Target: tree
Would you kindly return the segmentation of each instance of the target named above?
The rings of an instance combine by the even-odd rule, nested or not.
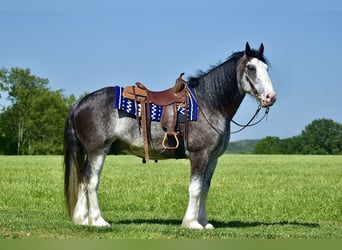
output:
[[[279,154],[280,152],[280,138],[278,137],[267,136],[267,137],[261,140],[256,144],[254,148],[253,153],[260,154]]]
[[[16,128],[14,128],[12,124],[15,124],[14,120],[15,116],[11,107],[10,107],[6,109],[6,111],[1,113],[0,116],[0,154],[16,154],[16,137],[14,132]]]
[[[302,153],[307,154],[342,154],[342,124],[337,123],[330,119],[319,119],[314,121],[304,128],[306,129],[301,133],[303,149],[302,147]]]
[[[6,69],[2,69],[1,79],[1,83],[2,91],[8,92],[8,98],[13,105],[11,112],[12,111],[16,116],[15,122],[17,123],[16,130],[17,136],[15,136],[17,139],[17,154],[21,154],[21,150],[22,146],[26,143],[28,138],[24,136],[27,129],[27,124],[29,121],[29,116],[32,111],[30,108],[31,101],[36,97],[37,90],[45,90],[48,83],[48,80],[31,75],[29,68],[25,70],[18,68],[12,68],[10,72]]]
[[[63,95],[61,90],[55,91],[51,91],[48,87],[49,80],[32,75],[29,69],[12,68],[10,71],[6,69],[2,68],[0,72],[0,89],[8,94],[8,99],[12,105],[3,109],[0,115],[0,136],[1,140],[7,142],[1,144],[1,148],[0,152],[8,154],[49,154],[62,153],[63,129],[68,110],[71,104],[76,99],[72,96],[66,99]]]
[[[282,139],[280,141],[280,150],[279,154],[300,154],[302,150],[302,140],[300,136],[294,136],[294,137]]]

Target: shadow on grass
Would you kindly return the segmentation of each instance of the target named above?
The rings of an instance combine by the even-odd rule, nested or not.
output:
[[[226,222],[218,221],[210,221],[214,226],[216,228],[243,228],[263,226],[299,226],[313,228],[318,228],[320,225],[316,223],[309,223],[292,221],[268,222],[254,222],[232,221]],[[178,225],[180,226],[182,222],[181,220],[173,219],[136,219],[132,220],[122,220],[114,222],[109,222],[112,224],[150,224],[171,225]]]
[[[217,221],[213,221],[212,224],[218,228],[228,228],[226,227],[233,228],[245,228],[249,227],[268,226],[302,226],[304,227],[315,228],[319,227],[319,224],[315,223],[307,223],[292,221],[269,222],[251,222],[235,221],[223,222]]]
[[[131,220],[127,220],[111,221],[110,224],[125,224],[123,225],[130,224],[151,224],[170,225],[178,225],[180,226],[182,222],[181,220],[173,219],[135,219]]]

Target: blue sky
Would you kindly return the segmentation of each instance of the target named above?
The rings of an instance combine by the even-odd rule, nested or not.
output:
[[[284,138],[298,135],[312,120],[320,118],[330,118],[342,124],[342,75],[341,71],[342,21],[342,4],[338,0],[317,2],[307,1],[258,1],[225,1],[221,0],[201,1],[151,1],[26,1],[12,0],[2,2],[0,9],[1,34],[0,39],[0,67],[9,68],[13,67],[30,68],[33,74],[41,77],[48,78],[52,89],[64,89],[66,94],[80,95],[110,85],[130,85],[139,80],[152,89],[160,90],[171,86],[179,73],[185,72],[187,76],[195,75],[199,69],[206,70],[212,65],[224,60],[233,52],[243,50],[247,40],[256,49],[262,41],[265,46],[265,53],[271,64],[269,73],[279,98],[271,109],[267,122],[231,136],[231,140],[262,138],[269,135]],[[251,97],[247,96],[234,119],[241,123],[247,121],[254,114],[257,104]]]

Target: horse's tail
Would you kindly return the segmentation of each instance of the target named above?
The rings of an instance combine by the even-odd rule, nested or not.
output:
[[[77,200],[80,184],[84,181],[85,171],[85,154],[82,145],[77,137],[76,132],[74,128],[74,107],[72,107],[66,121],[64,136],[64,193],[69,216],[72,217]]]

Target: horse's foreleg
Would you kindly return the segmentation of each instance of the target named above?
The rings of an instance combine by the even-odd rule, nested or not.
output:
[[[210,186],[212,177],[216,167],[217,163],[217,158],[209,162],[209,163],[203,176],[203,181],[202,186],[203,190],[203,194],[200,196],[201,198],[199,213],[199,221],[204,228],[209,229],[214,229],[214,227],[212,224],[208,223],[206,216],[206,201]]]
[[[89,203],[89,225],[96,226],[109,226],[110,224],[103,219],[100,209],[99,204],[98,197],[97,193],[102,169],[106,154],[104,153],[97,155],[88,155],[87,178],[87,187]]]
[[[190,181],[189,190],[189,200],[187,209],[184,218],[183,217],[182,227],[190,228],[195,229],[202,229],[204,228],[203,221],[203,217],[205,217],[205,205],[202,203],[205,202],[206,196],[205,198],[206,194],[202,192],[202,179],[197,177],[193,177]]]
[[[187,209],[181,226],[194,229],[212,229],[214,228],[212,224],[208,223],[206,216],[206,200],[208,193],[212,176],[214,172],[217,162],[217,160],[212,161],[212,162],[205,165],[201,165],[206,169],[204,169],[198,166],[194,167],[193,162],[192,165],[191,176],[190,180],[189,191],[189,201]]]

